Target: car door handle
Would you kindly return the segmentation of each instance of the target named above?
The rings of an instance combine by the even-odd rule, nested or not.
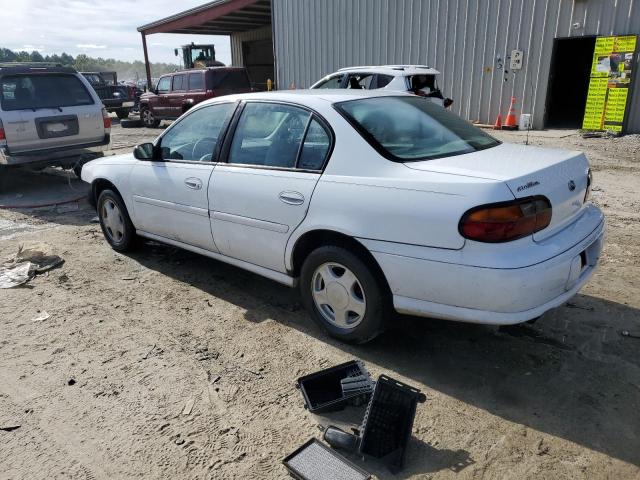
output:
[[[196,190],[200,190],[202,187],[202,181],[199,179],[194,177],[190,177],[190,178],[185,179],[184,184],[189,188]]]
[[[280,200],[285,203],[292,205],[300,205],[304,203],[304,196],[300,192],[292,191],[284,191],[279,194]]]

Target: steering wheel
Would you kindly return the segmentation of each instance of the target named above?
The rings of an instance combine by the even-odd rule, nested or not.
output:
[[[192,148],[192,159],[199,158],[199,161],[210,161],[212,157],[213,149],[217,142],[217,138],[206,137],[200,139],[195,142]],[[204,149],[207,153],[203,155],[201,154]],[[207,143],[211,146],[206,150]]]

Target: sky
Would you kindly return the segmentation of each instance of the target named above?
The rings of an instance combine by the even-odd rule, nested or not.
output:
[[[137,27],[205,3],[206,0],[0,0],[2,31],[0,35],[0,46],[16,51],[38,51],[43,55],[64,52],[76,56],[81,53],[94,57],[112,58],[129,61],[144,60],[140,34]],[[150,62],[179,63],[179,58],[174,55],[174,48],[190,42],[215,44],[217,59],[228,65],[231,61],[229,39],[225,36],[156,34],[146,37]]]

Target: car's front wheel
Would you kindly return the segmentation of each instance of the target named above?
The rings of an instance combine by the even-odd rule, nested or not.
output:
[[[156,119],[153,113],[148,107],[143,107],[140,112],[141,119],[145,127],[150,128],[155,128],[159,126],[160,120]]]
[[[97,203],[97,210],[100,223],[105,238],[114,250],[122,252],[127,251],[133,248],[137,239],[135,229],[130,219],[123,201],[119,194],[111,190],[107,189],[100,193]]]
[[[372,339],[383,331],[385,314],[388,310],[388,302],[384,287],[369,266],[359,256],[344,248],[336,246],[323,246],[310,253],[302,267],[300,283],[302,299],[314,320],[334,337],[350,343],[364,343]]]

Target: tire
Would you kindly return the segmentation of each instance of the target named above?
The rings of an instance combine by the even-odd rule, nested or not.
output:
[[[137,240],[135,229],[131,221],[123,201],[119,194],[111,190],[107,189],[101,192],[97,202],[97,211],[102,231],[107,241],[113,249],[119,252],[125,252],[133,249]]]
[[[138,119],[125,119],[120,122],[120,126],[123,128],[138,128],[143,127],[143,123],[142,120]]]
[[[130,113],[129,109],[120,109],[115,112],[118,118],[118,119],[123,120],[128,118]]]
[[[390,304],[386,290],[371,268],[359,256],[344,248],[330,245],[317,248],[308,255],[302,267],[300,283],[302,301],[314,320],[333,337],[348,343],[364,343],[370,341],[384,330],[384,320]]]
[[[142,107],[140,111],[140,117],[142,121],[144,126],[148,128],[157,128],[160,124],[160,120],[156,119],[155,117],[148,107]]]
[[[5,167],[0,166],[0,193],[3,193],[8,182],[9,169]]]

